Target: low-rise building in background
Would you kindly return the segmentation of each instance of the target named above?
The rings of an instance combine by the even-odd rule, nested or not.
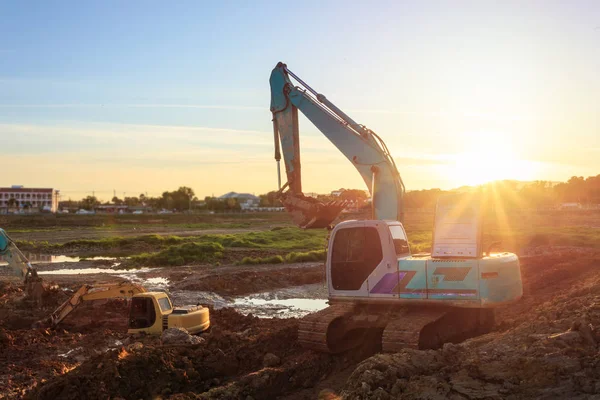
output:
[[[21,212],[50,212],[54,213],[58,210],[59,190],[51,188],[26,188],[21,185],[12,185],[14,186],[0,188],[0,213]]]

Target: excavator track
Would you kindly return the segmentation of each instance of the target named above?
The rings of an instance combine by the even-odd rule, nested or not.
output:
[[[305,348],[315,350],[320,352],[335,353],[341,352],[352,347],[351,343],[345,345],[340,342],[335,343],[338,336],[332,331],[336,329],[337,322],[343,322],[351,316],[355,305],[348,303],[336,303],[318,312],[306,316],[300,320],[298,335],[298,342]],[[343,331],[341,325],[338,330]]]
[[[444,309],[412,309],[407,307],[399,310],[393,315],[390,321],[384,329],[382,337],[382,352],[391,353],[397,352],[404,348],[420,349],[421,333],[424,327],[443,317],[448,311]]]
[[[381,350],[390,354],[405,348],[420,349],[435,349],[448,342],[458,342],[490,331],[494,323],[493,310],[439,307],[375,307],[363,306],[350,303],[336,303],[323,310],[309,315],[301,319],[298,334],[298,342],[305,348],[328,353],[340,353],[358,346],[364,341],[373,340],[376,336],[369,336],[366,332],[381,332]]]
[[[397,352],[404,348],[423,349],[434,349],[442,347],[444,343],[456,343],[475,336],[489,332],[494,327],[494,310],[482,309],[456,308],[450,309],[433,309],[408,310],[405,314],[396,317],[385,328],[382,340],[382,351],[390,353]]]

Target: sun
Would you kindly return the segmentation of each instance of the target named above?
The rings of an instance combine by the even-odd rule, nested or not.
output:
[[[457,186],[468,185],[472,186],[494,181],[507,179],[525,181],[535,179],[537,169],[535,163],[525,160],[519,159],[516,152],[508,142],[491,140],[487,143],[479,142],[473,142],[467,150],[453,157],[454,163],[452,174],[452,179]]]

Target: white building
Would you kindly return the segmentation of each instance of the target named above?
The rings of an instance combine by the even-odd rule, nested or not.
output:
[[[218,200],[225,201],[229,199],[236,199],[240,205],[241,210],[246,210],[254,208],[258,206],[260,202],[260,198],[252,194],[248,193],[242,193],[230,192],[218,197]]]
[[[18,185],[14,185],[9,188],[8,187],[0,188],[0,213],[5,213],[12,210],[28,210],[32,212],[43,211],[56,212],[58,208],[58,203],[59,191],[51,188],[28,188]]]

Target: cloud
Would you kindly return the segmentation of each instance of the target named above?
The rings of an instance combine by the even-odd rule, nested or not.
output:
[[[225,105],[209,105],[187,104],[112,104],[108,103],[94,104],[75,104],[0,104],[0,108],[12,109],[31,108],[49,109],[72,108],[163,108],[167,109],[171,108],[196,109],[209,109],[230,110],[245,111],[243,110],[253,111],[257,110],[264,111],[266,107],[260,106],[247,106]]]

